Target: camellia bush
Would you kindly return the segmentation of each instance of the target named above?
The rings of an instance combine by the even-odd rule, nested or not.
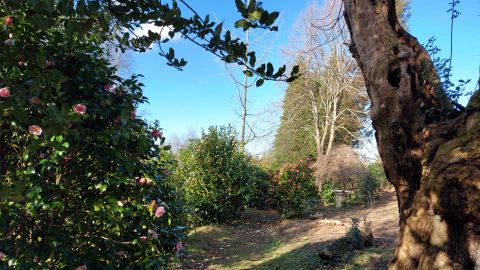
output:
[[[176,217],[179,212],[173,191],[165,181],[170,161],[162,157],[164,137],[158,124],[149,125],[136,115],[137,106],[146,101],[136,75],[124,80],[116,76],[116,69],[110,65],[105,43],[107,32],[101,29],[95,19],[90,19],[96,6],[81,6],[83,1],[9,1],[0,5],[1,28],[0,34],[0,269],[164,269],[182,250],[183,228]],[[76,2],[79,6],[67,5]]]
[[[194,139],[184,148],[179,153],[178,184],[183,192],[185,198],[185,202],[189,210],[191,223],[200,224],[205,224],[217,222],[225,222],[234,219],[244,202],[246,189],[250,174],[250,166],[247,159],[239,149],[234,130],[230,127],[211,127],[198,139]]]
[[[319,207],[321,203],[318,191],[315,182],[311,166],[314,161],[307,159],[292,164],[286,164],[283,166],[275,177],[273,185],[273,195],[274,199],[273,206],[286,218],[306,216],[315,212]]]

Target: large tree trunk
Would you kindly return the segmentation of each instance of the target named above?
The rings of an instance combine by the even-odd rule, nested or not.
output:
[[[429,55],[416,39],[405,31],[399,24],[395,14],[394,0],[344,0],[345,18],[351,34],[350,48],[362,70],[371,102],[371,119],[376,132],[377,144],[388,180],[395,186],[400,214],[400,234],[397,248],[389,269],[480,269],[480,92],[475,93],[466,110],[456,110],[444,93]]]

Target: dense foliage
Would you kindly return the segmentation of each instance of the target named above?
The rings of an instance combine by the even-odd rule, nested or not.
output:
[[[246,207],[261,209],[266,209],[271,206],[272,194],[272,175],[264,169],[259,166],[250,160],[249,165],[248,176],[248,180],[244,188],[244,203]]]
[[[241,153],[236,140],[236,134],[231,127],[210,127],[207,132],[202,134],[201,138],[192,140],[179,154],[179,164],[177,185],[180,185],[185,201],[187,207],[190,211],[192,223],[200,224],[218,222],[225,222],[235,218],[240,208],[244,203],[244,197],[249,179],[250,166],[246,157]]]
[[[87,7],[81,0],[75,8],[66,1],[12,1],[0,5],[0,16],[2,20],[0,53],[0,269],[64,269],[87,268],[157,269],[166,266],[182,248],[183,228],[176,217],[178,210],[174,202],[176,195],[164,180],[170,160],[161,157],[164,139],[158,125],[149,125],[136,116],[136,107],[146,101],[136,75],[128,79],[117,78],[115,68],[110,65],[104,43],[110,34],[99,26],[98,1],[91,1]]]
[[[274,179],[273,206],[286,218],[306,216],[306,215],[314,213],[320,205],[320,200],[311,169],[312,160],[307,159],[294,163],[284,165]]]

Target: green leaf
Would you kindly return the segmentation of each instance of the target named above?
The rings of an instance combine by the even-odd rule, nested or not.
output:
[[[104,183],[100,183],[96,185],[96,189],[100,191],[102,193],[106,191],[108,187],[108,185]]]
[[[292,68],[292,72],[291,73],[295,75],[299,73],[299,66],[297,65]]]
[[[277,18],[278,18],[280,13],[278,12],[272,12],[269,16],[269,22],[268,24],[270,25],[274,23]]]
[[[236,28],[240,28],[244,27],[248,24],[248,20],[244,19],[239,19],[241,20],[236,21],[234,25]]]
[[[248,12],[250,13],[254,11],[256,7],[256,0],[249,0],[248,5]]]
[[[134,168],[132,163],[127,161],[125,165],[125,167],[127,171],[127,172],[131,177],[133,174]]]
[[[218,24],[215,29],[214,34],[216,36],[220,36],[221,33],[223,28],[223,22],[219,24]]]
[[[253,12],[248,14],[248,18],[251,20],[257,21],[255,20],[260,20],[262,15],[262,12],[261,12],[257,10],[256,10]]]
[[[256,82],[256,87],[259,87],[263,85],[264,84],[264,80],[262,79],[258,79]]]
[[[50,207],[54,209],[58,209],[62,210],[64,209],[64,205],[63,202],[59,201],[55,201],[51,203],[50,206]]]
[[[252,77],[254,74],[252,71],[247,69],[248,70],[244,70],[243,73],[248,77]]]
[[[250,56],[249,63],[250,66],[253,67],[255,66],[256,61],[256,57],[255,52],[250,52],[248,55]]]
[[[243,14],[244,12],[245,14],[245,8],[244,4],[242,0],[235,0],[235,3],[238,11]]]
[[[270,63],[267,64],[266,76],[268,76],[269,77],[273,75],[273,73],[274,69],[272,64]]]

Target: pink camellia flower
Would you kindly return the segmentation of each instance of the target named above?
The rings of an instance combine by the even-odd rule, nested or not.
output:
[[[2,252],[0,252],[0,261],[3,261],[6,256],[6,254]]]
[[[155,215],[157,218],[161,218],[166,212],[165,208],[162,206],[160,206],[156,208]]]
[[[13,39],[8,39],[4,41],[4,43],[5,45],[10,47],[13,46]]]
[[[5,19],[5,25],[9,26],[10,25],[13,23],[13,20],[11,16],[7,16]]]
[[[29,99],[29,103],[32,105],[39,105],[41,102],[40,98],[37,96],[35,96]]]
[[[150,185],[152,182],[152,180],[146,177],[142,177],[138,179],[138,183],[141,185]]]
[[[116,252],[116,255],[122,257],[126,254],[125,251],[120,251]]]
[[[146,236],[140,236],[139,238],[142,242],[146,242],[148,239],[148,237]]]
[[[155,239],[158,239],[158,235],[159,236],[157,232],[155,230],[151,229],[149,229],[148,232],[151,237]]]
[[[77,266],[76,270],[88,270],[87,266],[86,265],[82,265],[78,267]]]
[[[87,107],[83,104],[77,104],[73,106],[73,110],[74,112],[79,114],[83,114],[87,111]]]
[[[0,97],[7,98],[5,97],[10,97],[11,93],[10,95],[10,89],[8,87],[4,87],[0,89]]]
[[[135,120],[137,116],[136,113],[136,111],[134,110],[132,110],[130,116],[131,120]]]
[[[177,242],[175,246],[176,251],[178,252],[182,250],[183,248],[183,243],[181,242]]]
[[[54,68],[56,66],[56,62],[55,61],[47,60],[45,64],[46,68]]]
[[[151,133],[151,136],[156,139],[158,138],[162,138],[163,136],[163,132],[156,129],[153,129]]]
[[[42,128],[36,125],[30,125],[28,131],[29,129],[29,133],[34,135],[41,136],[42,132],[43,132]]]
[[[109,92],[114,93],[115,91],[115,86],[112,84],[108,84],[104,86],[104,90],[108,91]]]

